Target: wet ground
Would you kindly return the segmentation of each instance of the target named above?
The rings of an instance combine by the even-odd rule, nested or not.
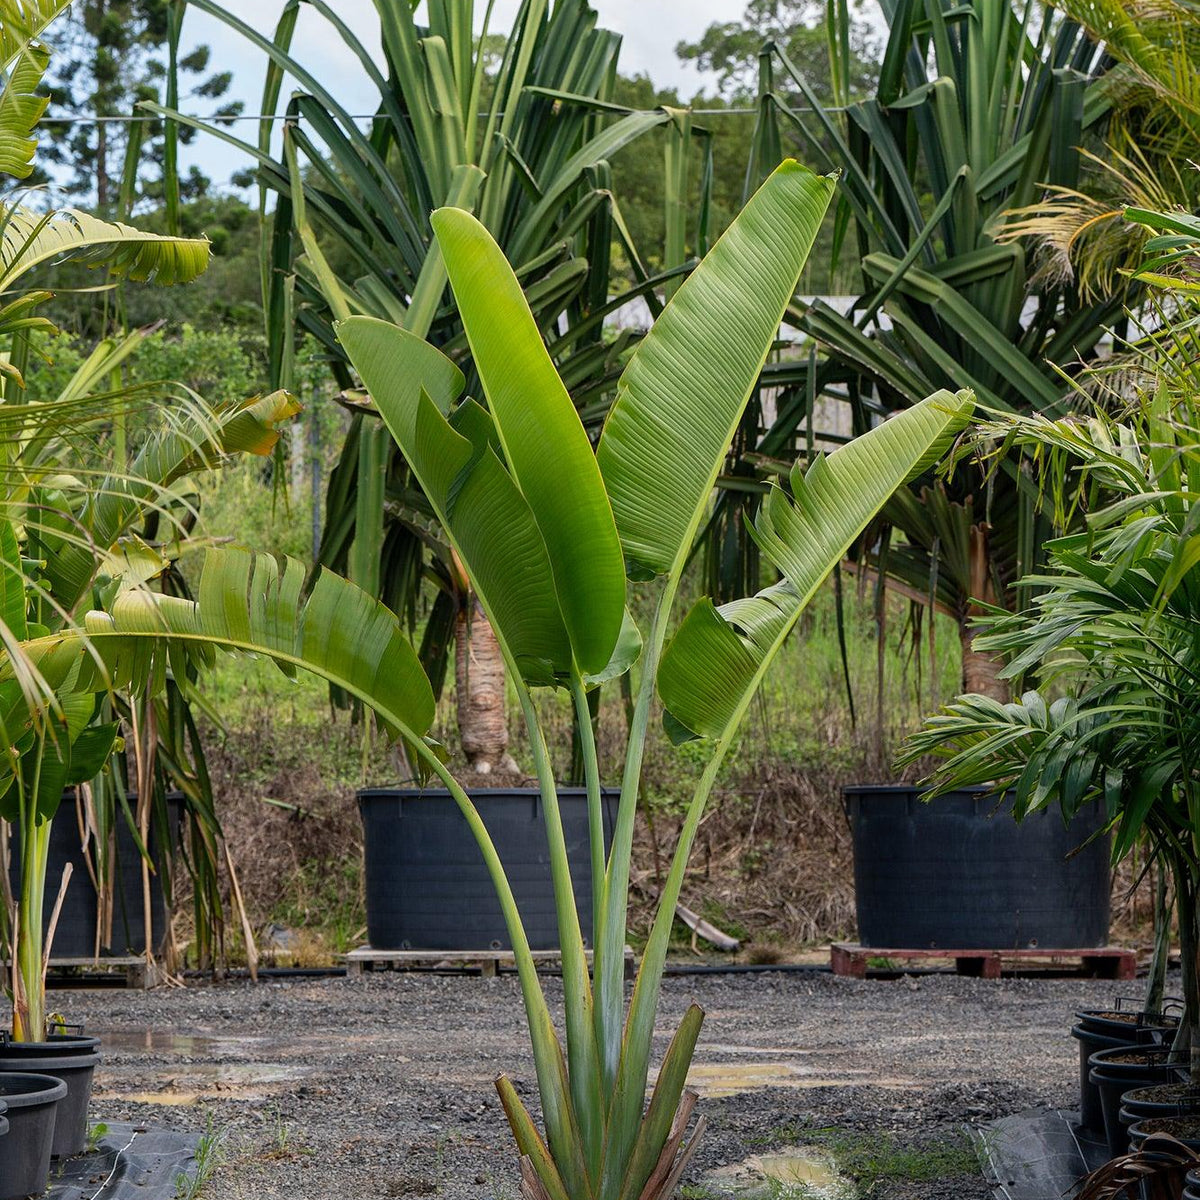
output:
[[[328,979],[163,989],[148,993],[112,990],[55,992],[52,1005],[104,1039],[93,1107],[97,1119],[130,1120],[177,1128],[211,1128],[220,1144],[219,1165],[202,1195],[218,1200],[286,1196],[291,1200],[438,1196],[453,1200],[517,1200],[515,1161],[492,1081],[503,1070],[528,1099],[534,1090],[516,980],[385,974],[358,980]],[[1035,1105],[1070,1106],[1077,1082],[1076,1044],[1067,1036],[1074,1008],[1111,1003],[1117,985],[1097,981],[1030,979],[991,981],[942,976],[863,982],[818,975],[678,976],[665,981],[661,1048],[692,998],[707,1014],[692,1076],[709,1129],[683,1192],[696,1200],[789,1194],[881,1200],[984,1200],[988,1192],[973,1166],[962,1128]]]

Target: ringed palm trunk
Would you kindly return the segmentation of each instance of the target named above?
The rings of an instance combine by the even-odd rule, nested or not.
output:
[[[997,602],[988,543],[989,525],[977,524],[970,528],[969,557],[969,601],[966,616],[960,627],[964,692],[984,695],[1003,703],[1011,699],[1011,689],[1000,673],[1004,664],[1000,658],[977,650],[973,646],[975,631],[971,624],[971,619],[983,613]]]
[[[480,775],[517,773],[520,769],[508,751],[509,737],[506,712],[506,676],[503,658],[495,632],[472,591],[460,609],[456,619],[456,694],[457,716],[461,744],[472,772]]]

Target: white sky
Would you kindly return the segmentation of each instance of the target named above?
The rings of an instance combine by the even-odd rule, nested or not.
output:
[[[675,87],[685,99],[712,82],[677,60],[674,47],[681,40],[695,40],[713,21],[738,19],[744,8],[744,0],[593,0],[601,25],[624,35],[620,67],[625,74],[647,73],[659,87]],[[373,110],[374,93],[355,58],[321,16],[303,4],[291,52],[328,86],[351,113],[365,113]],[[189,6],[184,22],[184,48],[207,42],[213,49],[212,67],[233,71],[234,79],[228,99],[244,100],[248,114],[259,112],[266,55],[217,20]],[[224,185],[232,172],[245,165],[232,148],[199,134],[191,146],[181,149],[182,166],[195,163],[219,185]],[[332,7],[374,53],[378,48],[378,23],[373,0],[334,0]],[[282,4],[278,0],[225,0],[227,8],[270,38]],[[509,29],[519,0],[496,0],[491,26],[494,32]],[[181,98],[182,110],[207,114],[217,107],[212,100]],[[251,122],[238,122],[232,132],[251,142],[258,130]],[[487,4],[477,0],[476,8],[481,18]]]

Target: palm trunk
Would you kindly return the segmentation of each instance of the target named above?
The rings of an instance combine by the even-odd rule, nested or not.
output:
[[[1160,858],[1157,868],[1154,892],[1154,947],[1148,975],[1145,1008],[1146,1012],[1156,1016],[1162,1014],[1165,991],[1165,983],[1170,953],[1172,908],[1165,865]]]
[[[1175,899],[1179,934],[1184,1012],[1173,1046],[1174,1055],[1180,1063],[1188,1063],[1192,1085],[1200,1084],[1200,896],[1192,870],[1181,854],[1172,853],[1170,859],[1175,888]]]
[[[509,738],[506,713],[506,678],[504,662],[495,633],[473,594],[460,609],[456,622],[456,695],[458,724],[461,744],[471,770],[477,774],[517,773],[519,768],[507,750]]]
[[[985,524],[971,526],[969,549],[969,600],[966,616],[960,628],[963,686],[965,692],[984,695],[1001,702],[1011,700],[1011,690],[1007,682],[999,676],[1004,664],[1001,659],[973,649],[975,631],[970,624],[971,618],[982,614],[997,602],[988,543],[989,526]]]

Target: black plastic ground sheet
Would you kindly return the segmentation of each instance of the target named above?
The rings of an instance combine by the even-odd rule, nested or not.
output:
[[[1109,1153],[1103,1138],[1079,1127],[1077,1113],[1059,1110],[1034,1109],[973,1128],[986,1178],[997,1200],[1052,1200],[1069,1195],[1082,1177],[1108,1161]]]
[[[46,1195],[51,1200],[173,1200],[180,1192],[180,1177],[194,1177],[196,1170],[195,1152],[201,1137],[199,1133],[149,1129],[138,1125],[111,1123],[93,1151],[52,1165],[50,1187]]]

